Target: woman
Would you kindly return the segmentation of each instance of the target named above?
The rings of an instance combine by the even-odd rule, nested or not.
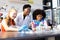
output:
[[[9,31],[18,31],[18,28],[16,28],[14,20],[16,18],[17,14],[17,10],[13,8],[11,8],[8,13],[5,19],[3,19],[2,24],[1,30],[2,32]]]

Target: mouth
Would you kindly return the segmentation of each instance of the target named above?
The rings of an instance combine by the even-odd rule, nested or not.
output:
[[[13,16],[13,18],[16,18],[16,16]]]

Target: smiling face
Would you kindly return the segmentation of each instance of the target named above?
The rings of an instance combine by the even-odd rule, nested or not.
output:
[[[26,15],[30,15],[29,14],[31,10],[31,8],[27,7],[29,8],[25,8],[24,11],[25,16]]]
[[[36,16],[36,20],[38,20],[38,21],[42,19],[43,17],[43,16],[39,14],[39,15]]]
[[[17,11],[15,9],[11,9],[9,13],[9,17],[12,19],[15,19],[17,15]]]

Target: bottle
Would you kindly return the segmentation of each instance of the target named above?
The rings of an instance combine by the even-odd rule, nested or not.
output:
[[[45,30],[44,25],[42,22],[40,22],[39,27],[40,31],[41,31]]]

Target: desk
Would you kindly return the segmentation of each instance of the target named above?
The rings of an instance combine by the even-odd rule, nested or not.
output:
[[[46,38],[51,37],[60,36],[60,33],[58,32],[52,32],[40,33],[26,33],[14,32],[0,32],[0,40],[3,39],[4,40],[8,39],[9,40],[17,40],[15,39],[24,40],[28,40],[31,39],[29,40],[33,39]]]

